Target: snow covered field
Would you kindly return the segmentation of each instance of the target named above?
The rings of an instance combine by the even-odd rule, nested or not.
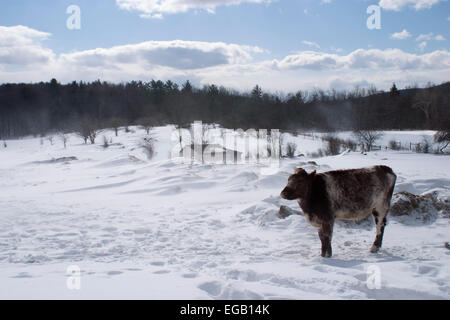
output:
[[[367,155],[355,153],[317,159],[282,160],[279,173],[270,176],[262,175],[256,165],[189,165],[170,160],[172,127],[154,128],[156,156],[150,161],[139,146],[146,130],[133,127],[130,133],[121,132],[117,138],[109,131],[99,135],[97,145],[84,145],[79,137],[71,135],[66,150],[56,137],[52,146],[46,139],[41,146],[39,137],[8,141],[8,147],[0,150],[0,298],[55,299],[357,299],[450,299],[450,251],[443,246],[450,238],[450,220],[440,215],[425,224],[406,218],[389,217],[382,250],[377,254],[368,253],[376,233],[372,224],[337,223],[333,240],[333,259],[320,258],[320,241],[314,228],[299,214],[281,220],[277,215],[281,204],[299,211],[298,204],[280,199],[279,194],[286,183],[288,175],[303,162],[314,160],[318,165],[306,164],[305,169],[322,171],[382,164],[391,166],[398,175],[397,191],[407,191],[417,194],[435,191],[442,200],[450,200],[450,157],[391,151],[372,152]],[[67,268],[75,265],[81,269],[80,290],[69,290]],[[300,152],[304,145],[309,153],[321,147],[322,143],[296,137]],[[378,290],[366,285],[376,269],[382,284]],[[102,134],[113,138],[114,144],[105,150],[102,146]],[[420,141],[424,133],[408,132]]]

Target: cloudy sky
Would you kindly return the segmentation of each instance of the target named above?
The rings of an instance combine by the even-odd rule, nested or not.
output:
[[[244,91],[258,84],[268,91],[291,91],[316,87],[342,89],[375,84],[379,89],[388,89],[394,80],[400,87],[414,84],[423,85],[428,82],[439,83],[450,80],[450,54],[449,50],[450,30],[450,1],[442,0],[166,0],[1,0],[0,9],[0,82],[28,82],[47,81],[54,77],[64,83],[76,80],[90,81],[98,79],[116,82],[132,80],[169,79],[180,83],[188,79],[198,85],[214,83]],[[367,28],[367,8],[372,5],[379,6],[381,15],[381,29]],[[68,29],[67,20],[74,25],[76,21],[66,11],[71,4],[80,7],[80,29]]]

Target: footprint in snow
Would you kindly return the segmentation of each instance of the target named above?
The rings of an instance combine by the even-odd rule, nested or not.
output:
[[[363,282],[367,281],[368,277],[368,274],[364,273],[360,273],[353,276],[355,277],[355,278],[362,282]]]
[[[219,296],[222,291],[222,285],[220,282],[214,281],[210,281],[212,282],[206,282],[199,285],[198,288],[208,293],[209,295],[214,296]]]
[[[155,274],[166,274],[171,272],[168,270],[161,270],[153,272]]]
[[[26,272],[22,272],[16,275],[11,277],[12,278],[32,278],[34,277]]]
[[[131,271],[142,271],[142,269],[136,268],[127,268],[124,270]]]

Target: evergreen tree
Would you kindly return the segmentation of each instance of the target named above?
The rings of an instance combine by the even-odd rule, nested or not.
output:
[[[393,85],[390,90],[390,93],[391,97],[397,96],[400,95],[400,91],[397,88],[395,83],[393,83]]]
[[[185,93],[192,93],[192,86],[189,80],[187,80],[182,86],[182,92]]]
[[[253,89],[251,93],[251,95],[252,97],[257,99],[261,99],[263,94],[262,91],[261,87],[258,85],[256,85]]]

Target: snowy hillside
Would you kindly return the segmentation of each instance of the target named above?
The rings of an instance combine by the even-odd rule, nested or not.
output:
[[[381,251],[377,254],[368,253],[376,234],[372,222],[336,224],[333,240],[333,259],[320,258],[320,241],[314,228],[308,224],[302,215],[292,215],[282,220],[277,214],[283,205],[299,212],[298,204],[280,199],[279,194],[295,167],[303,166],[307,170],[323,171],[383,164],[392,167],[398,176],[395,192],[406,191],[418,195],[434,192],[442,203],[450,200],[450,157],[399,151],[377,151],[363,155],[357,152],[315,159],[300,158],[282,160],[279,172],[273,175],[262,175],[255,165],[216,165],[184,164],[170,159],[172,127],[154,128],[150,134],[158,140],[155,144],[156,156],[150,160],[141,145],[146,131],[133,126],[128,134],[122,129],[117,138],[111,130],[100,134],[96,145],[85,145],[79,137],[70,134],[66,150],[56,136],[52,145],[48,139],[32,138],[7,141],[7,148],[0,146],[0,298],[65,299],[121,298],[128,299],[450,299],[450,251],[444,245],[450,238],[450,219],[441,212],[435,212],[433,219],[424,222],[407,216],[389,218]],[[322,147],[322,142],[300,137],[287,137],[297,143],[299,151],[312,152]],[[75,265],[81,269],[81,290],[69,290],[67,268]],[[380,272],[381,289],[370,289],[366,282],[374,268]],[[102,146],[102,135],[112,142],[108,149]],[[408,132],[420,141],[424,133]]]

